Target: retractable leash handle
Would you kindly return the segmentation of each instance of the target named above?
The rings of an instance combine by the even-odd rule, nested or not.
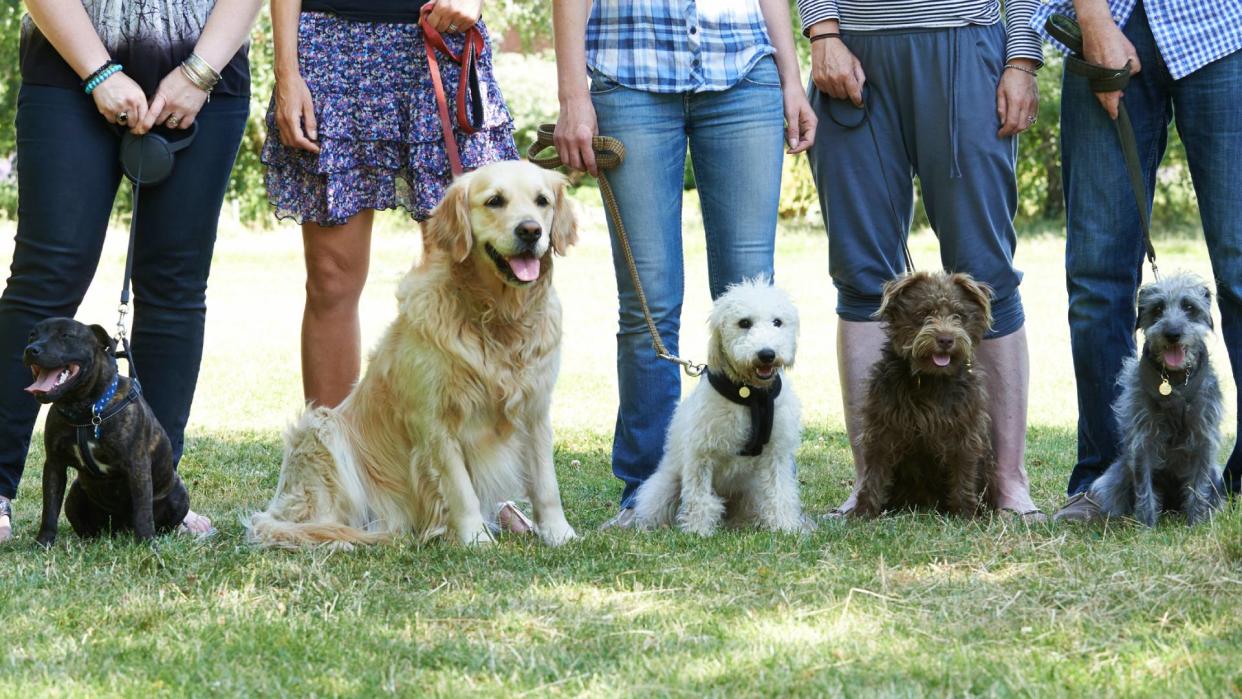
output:
[[[706,371],[708,365],[693,362],[670,353],[664,344],[649,308],[623,222],[620,210],[606,173],[620,165],[625,158],[625,148],[621,141],[613,137],[597,136],[592,138],[592,145],[599,171],[598,180],[607,214],[612,222],[652,341],[652,346],[659,358],[679,364],[688,376],[698,377]],[[546,169],[556,169],[564,164],[555,149],[554,136],[555,124],[543,124],[538,127],[535,142],[528,148],[527,157],[529,161]]]
[[[175,139],[171,140],[155,131],[139,136],[126,130],[122,133],[119,155],[122,171],[132,184],[131,220],[122,287],[118,309],[117,340],[122,349],[115,355],[128,361],[130,378],[137,382],[137,373],[126,329],[126,318],[129,312],[134,251],[138,218],[140,193],[143,185],[157,185],[169,177],[175,164],[175,155],[192,144],[198,134],[198,123],[194,122]]]
[[[1084,57],[1082,30],[1076,20],[1066,15],[1052,14],[1045,23],[1045,29],[1051,37],[1065,46],[1070,52],[1064,63],[1067,71],[1085,78],[1094,93],[1121,91],[1128,85],[1131,75],[1131,61],[1120,68],[1110,68],[1089,63]],[[1132,124],[1123,97],[1118,104],[1118,117],[1114,122],[1137,207],[1144,239],[1145,253],[1156,280],[1160,278],[1154,246],[1151,239],[1147,199],[1148,193],[1138,153],[1137,143]]]

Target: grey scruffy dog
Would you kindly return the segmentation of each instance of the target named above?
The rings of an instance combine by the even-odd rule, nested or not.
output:
[[[1118,380],[1122,390],[1113,409],[1122,435],[1120,456],[1091,487],[1089,494],[1105,516],[1132,516],[1147,527],[1155,525],[1159,511],[1184,511],[1188,525],[1206,520],[1220,503],[1222,491],[1217,457],[1221,440],[1222,398],[1218,380],[1209,360],[1205,338],[1212,332],[1211,291],[1204,281],[1191,273],[1180,273],[1141,287],[1138,298],[1138,328],[1143,330],[1145,340],[1139,356],[1126,359]]]
[[[133,380],[118,375],[114,343],[105,329],[97,325],[88,326],[68,318],[53,318],[38,323],[32,331],[23,358],[35,381],[25,390],[42,403],[52,403],[45,426],[46,460],[43,477],[43,516],[37,543],[49,547],[55,540],[62,503],[74,531],[85,538],[131,530],[138,539],[150,539],[158,532],[173,530],[189,512],[189,494],[176,471],[169,439]],[[65,495],[68,467],[76,469],[77,476]]]

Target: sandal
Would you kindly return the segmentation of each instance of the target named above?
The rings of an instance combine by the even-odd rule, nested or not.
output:
[[[6,498],[0,497],[0,544],[13,539],[12,520],[12,511],[11,502]]]
[[[535,525],[521,510],[513,501],[505,501],[500,503],[497,515],[497,527],[500,532],[504,532],[521,535],[532,534],[535,530]]]
[[[1000,508],[999,513],[1028,525],[1035,524],[1045,524],[1050,521],[1048,515],[1038,508],[1021,512],[1011,508]]]
[[[175,528],[176,534],[180,536],[188,536],[200,540],[208,539],[216,535],[219,531],[213,526],[209,526],[207,530],[201,532],[197,532],[189,528],[184,521]],[[196,516],[205,519],[207,519],[202,515],[190,512]]]

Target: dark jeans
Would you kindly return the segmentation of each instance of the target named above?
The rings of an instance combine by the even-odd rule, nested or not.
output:
[[[1078,459],[1067,487],[1070,495],[1085,490],[1117,457],[1118,433],[1111,408],[1118,392],[1116,381],[1123,359],[1135,353],[1135,295],[1143,273],[1143,246],[1138,213],[1113,125],[1082,77],[1065,73],[1062,98],[1063,177],[1067,208],[1067,279],[1072,350],[1078,389],[1079,426]],[[1173,81],[1159,53],[1140,2],[1123,31],[1135,47],[1143,67],[1125,90],[1124,102],[1132,119],[1150,198],[1156,184],[1156,171],[1165,152],[1169,120],[1173,117],[1186,150],[1216,284],[1222,332],[1235,380],[1242,378],[1242,174],[1242,112],[1237,101],[1242,89],[1242,51],[1220,59]],[[1226,466],[1225,480],[1236,493],[1242,473],[1242,459],[1236,446]]]
[[[19,194],[18,225],[10,276],[0,301],[0,496],[16,495],[39,405],[22,390],[32,379],[20,359],[31,327],[44,318],[74,315],[94,276],[121,176],[118,160],[119,137],[97,111],[92,100],[80,91],[24,84],[19,92],[16,125]],[[201,110],[196,142],[178,154],[174,174],[161,184],[142,190],[135,245],[132,347],[147,401],[171,438],[175,458],[179,459],[202,354],[206,287],[221,204],[250,108],[247,97],[216,96]],[[111,328],[114,318],[85,319]]]

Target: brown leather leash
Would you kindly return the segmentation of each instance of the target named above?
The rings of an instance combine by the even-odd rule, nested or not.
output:
[[[428,22],[428,16],[434,5],[429,3],[421,7],[419,25],[423,35],[428,67],[432,78],[446,151],[454,177],[459,176],[464,172],[454,132],[446,95],[441,78],[437,54],[442,54],[461,68],[456,100],[458,128],[466,135],[471,135],[481,128],[483,119],[483,108],[476,62],[484,50],[485,44],[477,23],[463,32],[464,42],[461,54],[456,54],[450,49],[439,32]]]
[[[625,149],[620,140],[605,136],[596,136],[591,141],[599,172],[598,181],[607,214],[612,222],[652,341],[652,345],[658,357],[679,364],[688,376],[698,377],[708,368],[704,365],[671,354],[663,342],[649,307],[617,202],[606,172],[620,165],[624,161]],[[555,169],[563,165],[554,143],[554,124],[545,124],[538,127],[535,141],[528,150],[527,157],[532,163],[548,169]],[[551,151],[546,155],[540,155],[546,151]]]

